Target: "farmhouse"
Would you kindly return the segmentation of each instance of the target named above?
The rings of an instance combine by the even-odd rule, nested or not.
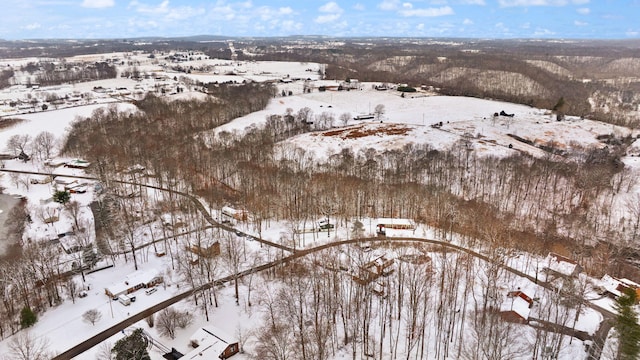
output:
[[[105,294],[112,298],[124,294],[128,294],[134,292],[139,289],[152,287],[163,282],[163,277],[156,269],[145,271],[137,271],[127,276],[125,280],[114,283],[105,289]]]
[[[361,284],[366,284],[382,276],[386,276],[394,271],[394,259],[389,259],[382,255],[366,263],[358,269],[358,273],[353,275],[353,280]]]
[[[573,260],[558,254],[554,253],[549,253],[546,259],[545,258],[546,266],[542,269],[549,274],[555,276],[562,276],[569,277],[576,276],[582,271],[582,267],[578,263]]]
[[[606,274],[601,280],[602,295],[606,295],[615,299],[622,295],[624,291],[628,289],[632,289],[636,291],[636,295],[638,300],[640,300],[640,285],[630,280],[625,278],[619,279]]]
[[[511,322],[522,323],[527,323],[531,309],[533,305],[533,300],[523,292],[519,290],[515,291],[512,291],[507,294],[507,299],[502,304],[500,310],[500,314],[504,320]]]
[[[239,352],[238,341],[221,330],[212,326],[206,326],[197,330],[191,338],[190,341],[191,346],[196,348],[184,355],[183,359],[226,359],[234,355]]]

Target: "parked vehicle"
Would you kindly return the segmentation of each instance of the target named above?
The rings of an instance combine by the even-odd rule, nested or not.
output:
[[[148,295],[150,295],[156,292],[157,290],[157,288],[155,287],[151,287],[153,288],[149,288],[145,290],[145,294]]]
[[[126,306],[129,306],[131,303],[131,299],[126,295],[121,295],[118,297],[118,301],[122,304]]]

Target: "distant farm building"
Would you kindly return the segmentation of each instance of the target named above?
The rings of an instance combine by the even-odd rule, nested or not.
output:
[[[376,227],[377,231],[377,235],[382,236],[386,235],[386,230],[390,229],[395,230],[415,230],[416,226],[412,221],[408,219],[396,218],[379,218]]]
[[[375,115],[373,114],[359,114],[361,115],[357,115],[352,119],[357,120],[370,120],[375,118]]]
[[[65,165],[66,167],[71,168],[84,169],[88,168],[91,164],[91,163],[85,160],[77,159],[73,159],[73,160],[66,162]]]
[[[238,341],[221,330],[212,326],[208,326],[198,329],[190,339],[190,345],[195,348],[183,356],[181,359],[226,359],[238,353],[239,349]]]
[[[46,159],[44,163],[46,165],[52,167],[57,167],[65,165],[67,162],[67,160],[61,159]]]
[[[377,222],[378,226],[382,226],[387,229],[408,230],[415,230],[415,225],[412,221],[408,219],[396,218],[380,218]]]
[[[149,288],[154,286],[163,282],[163,277],[155,268],[154,270],[142,271],[137,271],[127,276],[125,280],[114,283],[105,289],[105,294],[112,298],[117,297],[120,295],[131,293],[143,288]]]
[[[503,319],[510,322],[521,323],[528,323],[529,316],[533,303],[533,299],[520,290],[512,291],[507,294],[507,299],[503,303],[500,309],[500,314]]]
[[[561,255],[554,253],[549,253],[545,260],[546,265],[543,270],[548,274],[554,276],[560,276],[571,277],[576,276],[582,271],[582,267],[578,263],[573,260]]]

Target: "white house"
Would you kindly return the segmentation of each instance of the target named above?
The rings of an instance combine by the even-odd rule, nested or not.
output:
[[[543,270],[554,275],[568,276],[569,277],[578,275],[582,271],[582,267],[578,263],[573,260],[558,254],[554,253],[549,253],[545,261],[546,265]]]
[[[155,269],[144,271],[137,271],[129,275],[122,281],[115,282],[105,289],[105,294],[112,298],[124,294],[128,294],[134,292],[139,289],[152,287],[163,282],[163,276]]]
[[[238,341],[233,337],[221,330],[213,326],[206,326],[197,330],[190,339],[191,346],[195,348],[183,356],[181,359],[226,359],[234,355],[239,352],[239,348]]]

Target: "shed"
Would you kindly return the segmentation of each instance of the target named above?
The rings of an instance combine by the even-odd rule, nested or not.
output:
[[[383,226],[384,228],[389,229],[410,230],[414,230],[416,226],[410,219],[398,218],[379,218],[377,222],[377,227]]]
[[[238,353],[239,349],[238,341],[234,338],[220,329],[213,326],[206,326],[197,330],[190,339],[190,344],[195,348],[183,356],[182,359],[226,359]]]

